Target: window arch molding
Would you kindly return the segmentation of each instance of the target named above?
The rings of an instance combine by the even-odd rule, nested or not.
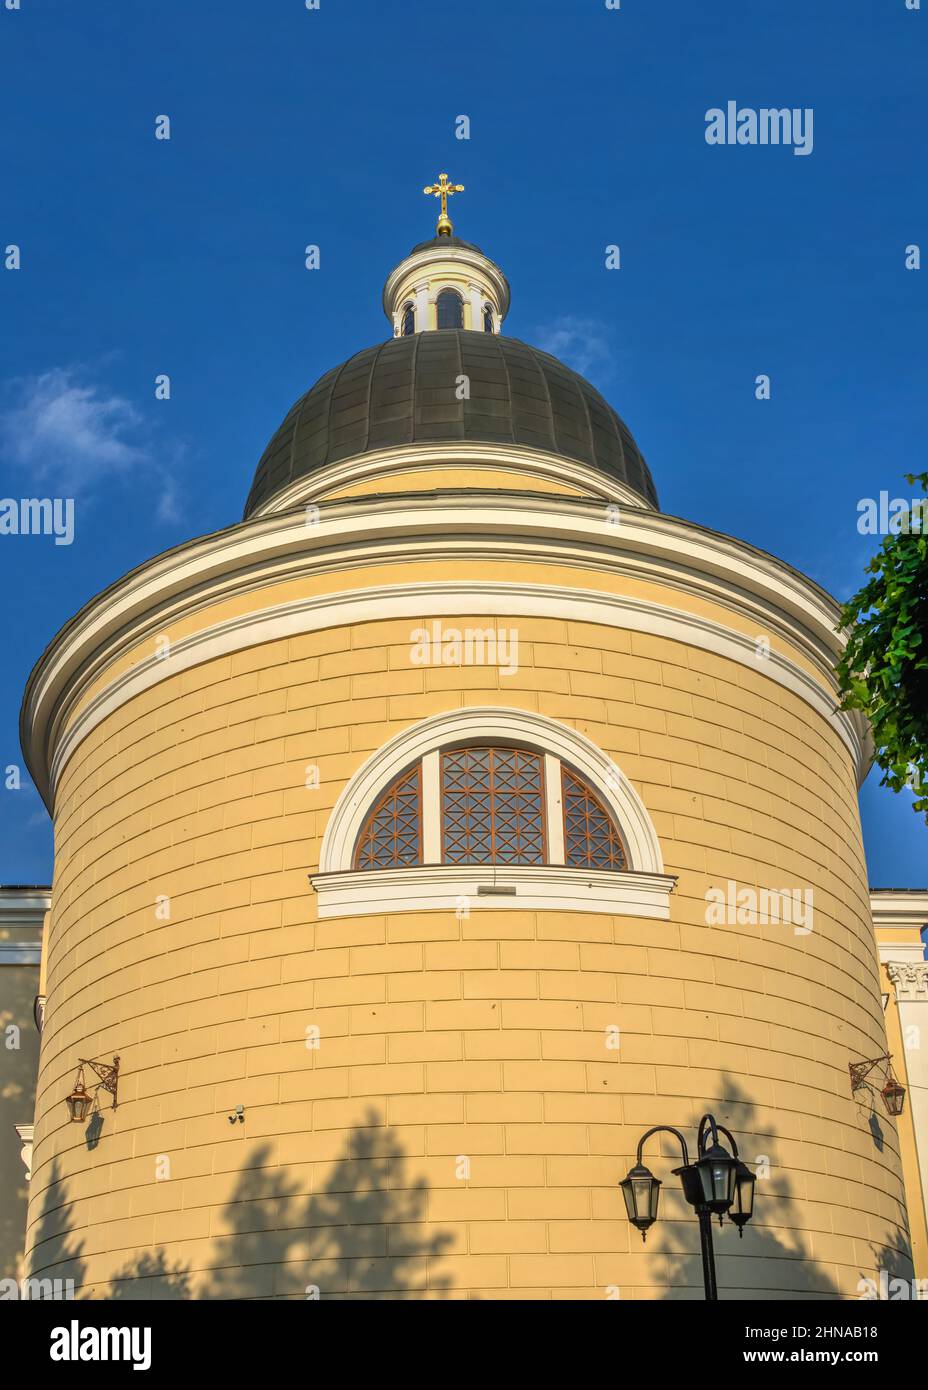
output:
[[[590,740],[570,727],[530,711],[504,707],[474,707],[431,716],[401,732],[372,754],[351,778],[335,804],[325,832],[320,855],[320,875],[351,873],[355,846],[371,806],[400,774],[430,753],[467,742],[521,744],[549,753],[586,777],[618,825],[627,851],[629,874],[665,875],[658,836],[641,798],[615,764]],[[557,866],[554,873],[566,872]]]

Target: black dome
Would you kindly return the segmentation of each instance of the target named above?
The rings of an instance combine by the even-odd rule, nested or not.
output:
[[[409,253],[410,257],[421,251],[435,249],[441,249],[451,246],[476,252],[481,255],[485,255],[479,247],[474,244],[461,239],[452,234],[450,235],[437,235],[414,246]]]
[[[390,447],[441,441],[467,441],[523,445],[581,461],[625,484],[656,506],[657,497],[651,475],[626,425],[591,384],[555,358],[515,339],[475,331],[436,330],[391,340],[358,353],[320,378],[293,406],[261,457],[245,509],[245,517],[290,483],[338,460]],[[457,377],[469,377],[470,399],[457,399]]]

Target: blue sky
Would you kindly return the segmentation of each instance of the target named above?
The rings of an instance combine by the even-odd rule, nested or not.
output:
[[[149,555],[238,520],[259,453],[293,400],[330,366],[388,333],[379,298],[385,274],[434,225],[435,205],[420,190],[443,169],[468,187],[452,208],[458,231],[498,260],[513,284],[507,333],[551,345],[598,385],[628,422],[652,468],[664,509],[752,542],[795,564],[842,598],[857,587],[874,542],[856,532],[858,499],[906,492],[902,475],[925,468],[926,271],[906,272],[903,248],[928,241],[925,168],[927,3],[914,13],[900,0],[713,0],[625,0],[617,13],[598,0],[474,0],[444,7],[388,0],[324,0],[316,13],[297,0],[22,1],[18,12],[0,7],[0,246],[21,245],[22,270],[0,272],[0,494],[77,496],[76,537],[70,548],[40,537],[0,539],[5,643],[0,679],[1,764],[19,763],[18,708],[28,671],[53,633],[86,599]],[[871,883],[898,887],[928,884],[928,829],[872,775],[861,796]],[[804,158],[783,147],[709,147],[704,114],[725,103],[814,109],[814,149]],[[47,882],[51,870],[52,832],[35,791],[0,791],[0,882]],[[604,271],[604,247],[621,245],[623,270]],[[155,401],[154,376],[171,375],[172,400]],[[305,244],[321,246],[321,270],[304,270]],[[171,116],[172,140],[154,140],[155,116]],[[771,375],[772,400],[754,399],[757,374]],[[469,115],[471,139],[455,139],[455,117]]]

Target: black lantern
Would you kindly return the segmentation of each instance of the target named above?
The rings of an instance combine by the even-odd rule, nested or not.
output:
[[[905,1089],[891,1073],[881,1091],[882,1096],[887,1113],[891,1116],[897,1117],[902,1114],[905,1096]]]
[[[709,1211],[721,1215],[729,1209],[734,1199],[736,1182],[737,1160],[716,1142],[704,1150],[695,1165],[700,1181],[702,1200]]]
[[[92,1109],[94,1098],[87,1090],[84,1083],[83,1066],[78,1071],[73,1091],[65,1098],[69,1114],[69,1118],[72,1122],[83,1123],[88,1117]]]
[[[745,1164],[739,1160],[736,1167],[735,1180],[735,1192],[732,1207],[728,1213],[731,1220],[739,1229],[739,1238],[743,1238],[743,1227],[750,1220],[753,1212],[754,1189],[756,1180],[755,1176]]]
[[[662,1184],[646,1167],[639,1162],[629,1172],[627,1176],[620,1184],[623,1194],[629,1219],[634,1226],[641,1231],[643,1242],[647,1230],[657,1218],[660,1189]]]

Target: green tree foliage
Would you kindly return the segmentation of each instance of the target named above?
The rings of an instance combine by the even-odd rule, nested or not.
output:
[[[883,770],[882,784],[898,791],[909,785],[916,791],[915,809],[928,819],[928,502],[916,501],[865,568],[873,576],[842,609],[842,628],[849,630],[847,646],[837,668],[844,709],[858,709],[868,718],[873,730],[877,765]],[[928,472],[905,478],[928,494]]]

